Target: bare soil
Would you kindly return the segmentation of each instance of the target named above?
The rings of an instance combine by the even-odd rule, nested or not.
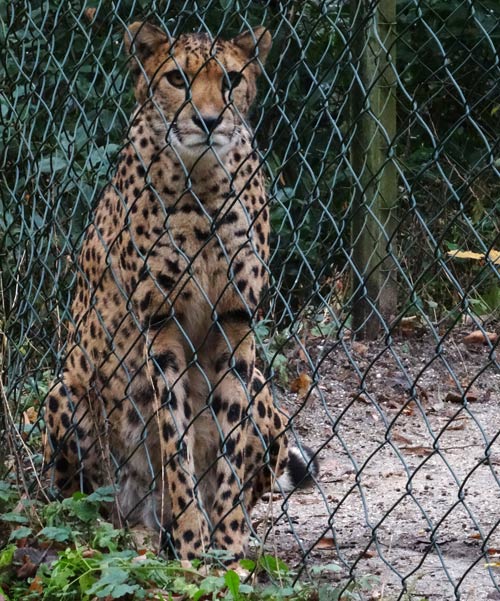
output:
[[[306,346],[316,373],[306,368],[304,350],[289,357],[299,379],[280,395],[283,407],[294,416],[294,430],[299,440],[318,451],[322,472],[314,488],[262,503],[256,517],[263,535],[271,512],[276,525],[267,535],[266,546],[292,565],[315,564],[339,563],[343,571],[330,577],[332,582],[347,576],[377,575],[377,582],[364,599],[447,601],[451,600],[474,601],[500,600],[500,567],[487,567],[487,563],[500,563],[500,376],[498,351],[490,345],[463,343],[464,332],[453,331],[440,339],[424,332],[412,332],[409,337],[394,339],[389,343],[314,340]],[[304,387],[310,376],[311,386]]]

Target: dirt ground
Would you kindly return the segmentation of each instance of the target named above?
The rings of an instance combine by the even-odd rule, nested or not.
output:
[[[311,565],[336,562],[343,567],[339,574],[331,577],[333,581],[349,575],[375,575],[378,581],[364,598],[389,600],[470,601],[500,600],[500,567],[487,567],[487,562],[500,564],[500,376],[498,352],[485,345],[463,343],[464,331],[454,331],[440,340],[425,332],[395,339],[388,345],[345,341],[333,343],[319,340],[307,346],[317,373],[306,372],[312,377],[312,392],[295,385],[297,393],[286,391],[281,395],[283,407],[294,416],[295,431],[301,441],[319,451],[322,472],[314,489],[295,493],[286,501],[275,496],[271,506],[262,502],[257,515],[262,533],[271,510],[276,522],[265,543],[293,566],[306,554]],[[299,375],[304,364],[303,359],[294,361]],[[468,400],[464,403],[458,387],[463,386]]]

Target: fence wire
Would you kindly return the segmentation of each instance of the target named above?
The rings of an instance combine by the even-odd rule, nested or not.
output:
[[[378,598],[485,599],[500,593],[496,567],[500,547],[498,447],[500,264],[499,220],[500,10],[497,0],[417,0],[240,2],[235,0],[91,2],[84,6],[52,0],[17,0],[0,4],[0,141],[2,162],[0,208],[0,358],[3,417],[2,474],[15,473],[49,491],[42,448],[50,402],[67,368],[80,383],[82,370],[70,358],[84,356],[95,375],[83,392],[66,391],[71,433],[53,459],[63,469],[72,440],[82,465],[90,448],[98,449],[108,479],[127,489],[127,477],[140,484],[123,517],[141,522],[137,507],[148,501],[155,509],[154,527],[164,524],[159,507],[172,471],[183,469],[200,481],[192,497],[206,496],[191,512],[203,513],[220,545],[226,518],[212,524],[219,497],[202,483],[216,476],[244,487],[240,460],[233,451],[251,438],[258,451],[256,470],[264,463],[278,471],[279,433],[290,415],[287,438],[313,473],[316,457],[321,465],[309,488],[258,502],[250,518],[251,503],[243,503],[244,519],[252,533],[250,550],[263,547],[299,567],[304,578],[310,565],[338,562],[345,585],[369,573],[378,576]],[[109,342],[106,356],[81,355],[79,335],[94,339],[70,309],[76,286],[88,287],[94,277],[80,250],[96,223],[95,210],[102,193],[126,197],[117,180],[131,142],[131,116],[135,107],[133,61],[122,44],[126,27],[137,21],[154,24],[174,39],[192,31],[227,40],[248,31],[262,25],[272,34],[272,46],[258,79],[258,96],[248,117],[258,152],[246,177],[251,185],[262,164],[267,200],[255,215],[245,209],[250,230],[269,211],[271,251],[255,268],[268,280],[261,299],[251,303],[241,285],[237,310],[250,312],[253,326],[238,338],[224,322],[220,299],[206,298],[215,272],[202,281],[192,256],[173,285],[199,290],[192,314],[209,310],[212,326],[193,341],[181,317],[173,316],[188,363],[178,366],[169,346],[159,356],[155,346],[169,316],[159,307],[147,329],[136,309],[138,284],[128,289],[113,272],[112,249],[103,237],[105,280],[127,308],[125,332],[87,298],[89,316],[93,310]],[[86,444],[78,430],[87,419],[92,394],[100,403],[119,379],[123,396],[114,403],[126,408],[129,423],[142,435],[116,443],[111,409],[93,420],[102,430]],[[198,415],[186,415],[191,434],[176,422],[173,394],[185,380],[186,399],[199,386]],[[182,165],[179,170],[196,205],[194,219],[211,219],[211,235],[217,237],[218,222],[197,192],[193,165]],[[149,437],[156,420],[178,425],[174,452],[163,456]],[[135,384],[152,366],[157,378],[147,394],[166,395],[146,408]],[[215,446],[195,475],[188,462],[205,443],[191,436],[195,427],[199,439],[206,430]],[[123,341],[145,336],[143,363],[131,367]],[[237,278],[236,253],[205,261],[211,270],[222,260],[230,289]],[[155,283],[154,244],[147,252],[136,247],[148,285]],[[127,237],[137,221],[122,210],[114,233]],[[150,165],[142,165],[144,186],[162,206],[164,192],[151,186]],[[234,95],[242,78],[224,66],[221,80]],[[181,74],[176,87],[188,86],[184,108],[196,106],[196,90]],[[217,381],[201,357],[223,360],[225,370]],[[71,475],[79,488],[93,480],[79,465]],[[260,402],[279,425],[263,431]],[[158,220],[157,240],[170,231],[166,213]],[[248,357],[253,390],[237,361]],[[232,418],[224,393],[237,400]],[[256,340],[256,370],[252,366],[251,338]],[[213,251],[206,239],[196,252]],[[244,169],[226,175],[236,183]],[[197,106],[193,119],[206,117]]]

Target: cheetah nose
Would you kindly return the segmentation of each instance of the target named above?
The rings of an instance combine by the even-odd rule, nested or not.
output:
[[[216,116],[210,115],[205,115],[199,114],[201,115],[194,115],[192,118],[194,123],[201,129],[209,133],[210,133],[221,123],[222,119],[221,115]]]

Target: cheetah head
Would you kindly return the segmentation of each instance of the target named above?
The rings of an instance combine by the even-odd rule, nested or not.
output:
[[[213,151],[220,157],[228,152],[245,127],[245,118],[256,94],[256,80],[271,47],[271,34],[262,27],[244,33],[228,41],[218,39],[214,40],[206,33],[185,34],[173,40],[164,31],[149,23],[134,22],[125,33],[125,46],[132,58],[131,62],[133,74],[136,80],[135,94],[140,106],[155,106],[154,130],[165,138],[183,160],[197,159],[209,151]]]

